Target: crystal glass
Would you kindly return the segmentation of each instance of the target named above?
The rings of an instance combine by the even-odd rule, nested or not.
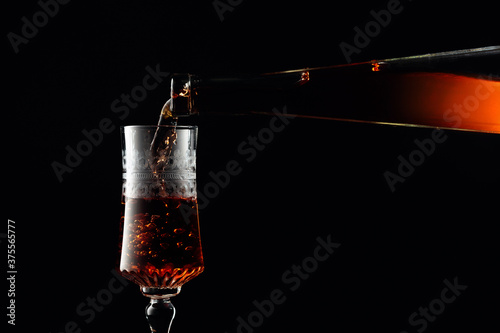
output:
[[[199,229],[196,187],[196,156],[197,126],[172,126],[126,126],[121,128],[123,167],[123,178],[120,259],[119,270],[123,276],[139,285],[142,293],[151,299],[146,309],[146,315],[152,332],[163,333],[168,332],[175,313],[175,309],[169,299],[178,294],[185,283],[202,273],[204,268]]]

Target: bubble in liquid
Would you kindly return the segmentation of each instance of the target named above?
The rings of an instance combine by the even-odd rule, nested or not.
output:
[[[155,223],[151,222],[149,223],[144,226],[144,230],[146,231],[150,231],[156,228],[157,227]]]
[[[141,241],[140,245],[143,247],[149,247],[151,246],[151,242],[145,241]]]

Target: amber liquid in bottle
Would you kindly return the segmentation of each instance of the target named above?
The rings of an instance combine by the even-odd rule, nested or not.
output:
[[[273,115],[272,108],[286,106],[286,111],[283,115],[302,117],[409,126],[438,127],[461,130],[500,133],[500,45],[481,48],[455,51],[342,65],[268,73],[254,76],[200,77],[190,74],[180,74],[172,79],[170,109],[175,114],[181,116],[196,114],[221,114],[232,115],[257,113]]]
[[[424,126],[496,133],[500,133],[500,82],[497,77],[485,75],[465,75],[461,73],[443,72],[391,72],[373,66],[371,71],[367,70],[361,73],[337,72],[333,84],[331,78],[325,77],[326,73],[310,73],[310,82],[286,94],[288,114],[305,117],[410,126]]]

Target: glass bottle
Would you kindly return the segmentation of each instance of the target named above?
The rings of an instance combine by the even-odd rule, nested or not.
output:
[[[236,75],[221,77],[206,77],[190,74],[174,74],[171,79],[170,98],[163,108],[160,123],[171,117],[210,114],[236,115],[241,114],[272,114],[273,108],[286,106],[286,114],[293,116],[410,126],[435,127],[484,132],[500,133],[500,45],[480,48],[371,61],[352,64],[302,69],[254,75]]]

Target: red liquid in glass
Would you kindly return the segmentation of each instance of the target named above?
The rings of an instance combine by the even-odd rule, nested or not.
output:
[[[123,206],[122,221],[122,232],[120,272],[124,276],[142,287],[159,288],[177,288],[198,275],[203,271],[204,267],[200,240],[197,203],[196,199],[178,198],[127,198]]]

